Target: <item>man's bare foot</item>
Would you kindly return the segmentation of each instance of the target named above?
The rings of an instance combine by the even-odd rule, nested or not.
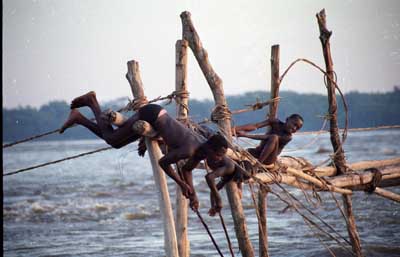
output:
[[[86,106],[88,106],[91,100],[92,102],[93,98],[96,98],[96,93],[93,91],[91,91],[87,93],[74,99],[71,103],[70,107],[71,109],[78,108]]]
[[[211,207],[213,208],[210,208],[208,212],[209,216],[214,217],[216,215],[217,211],[216,212],[215,208]]]
[[[81,114],[77,109],[72,109],[69,115],[69,116],[66,121],[61,128],[59,132],[61,134],[68,128],[72,126],[76,123],[77,123],[78,119],[80,118]]]

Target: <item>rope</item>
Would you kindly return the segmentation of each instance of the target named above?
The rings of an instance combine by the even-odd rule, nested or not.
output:
[[[258,226],[260,233],[261,231],[261,237],[262,235],[263,242],[267,242],[267,239],[265,234],[264,233],[263,229],[261,225],[261,220],[259,212],[257,202],[256,204],[255,194],[253,189],[252,184],[253,183],[249,182],[249,186],[253,202],[256,214],[258,221]],[[261,190],[260,188],[259,190]]]
[[[342,147],[345,141],[347,136],[348,122],[348,108],[347,103],[342,92],[337,84],[336,80],[337,78],[336,74],[333,70],[334,78],[331,78],[328,73],[324,71],[321,67],[312,62],[308,60],[303,58],[299,58],[291,63],[279,79],[279,85],[283,79],[291,68],[298,62],[302,61],[314,67],[324,74],[324,83],[327,88],[327,79],[334,84],[335,87],[338,91],[342,99],[342,102],[344,106],[345,114],[345,127],[342,134],[342,141],[339,145],[337,150],[333,153],[333,155],[332,159],[334,159],[339,152],[343,151],[343,147]]]
[[[346,130],[349,132],[358,132],[371,131],[387,129],[400,129],[400,125],[384,125],[382,126],[371,127],[359,128],[350,128]],[[296,132],[296,135],[308,135],[315,134],[328,133],[331,131],[325,130],[319,130],[317,131],[300,131]],[[345,129],[339,129],[339,131],[343,131]],[[256,135],[259,133],[255,133]]]
[[[315,136],[313,140],[312,140],[308,143],[298,148],[294,149],[285,149],[284,152],[292,152],[301,150],[306,148],[312,145],[317,141],[319,137],[322,133],[323,132],[325,127],[327,123],[327,118],[325,117],[322,125],[320,130],[316,132],[317,135]]]
[[[232,246],[229,235],[227,231],[223,217],[221,211],[218,212],[221,223],[224,230],[225,236],[227,240],[229,249],[232,256],[233,257],[234,257],[234,254]],[[210,173],[210,169],[208,165],[207,166],[207,161],[204,161],[204,165],[207,173]]]
[[[96,150],[87,152],[72,156],[57,160],[49,162],[26,168],[21,169],[3,174],[3,177],[6,176],[12,175],[23,172],[46,166],[57,163],[62,162],[68,160],[74,159],[88,155],[103,151],[112,149],[112,147],[105,147]]]
[[[215,123],[222,120],[230,120],[231,118],[231,112],[227,106],[225,105],[219,105],[217,104],[213,109],[211,113],[211,121]]]
[[[305,215],[302,213],[300,211],[296,205],[291,203],[284,199],[278,194],[272,191],[271,192],[271,193],[278,197],[281,201],[285,202],[288,206],[293,208],[302,218],[306,220],[316,228],[329,237],[333,240],[337,242],[340,246],[351,254],[355,256],[347,247],[343,245],[343,243],[339,241],[336,237],[333,236],[328,232],[323,229],[317,224]],[[339,236],[347,242],[350,247],[351,245],[351,243],[346,239],[339,234]],[[295,196],[294,199],[296,199]]]
[[[128,111],[132,110],[136,111],[137,110],[142,106],[148,103],[148,101],[146,97],[144,95],[143,97],[137,98],[133,100],[129,100],[128,98],[128,103],[123,109],[123,111]]]
[[[224,256],[220,250],[218,246],[209,229],[207,225],[204,221],[199,211],[198,210],[194,210],[194,211],[197,215],[207,232],[214,245],[218,252],[221,257],[225,257]]]
[[[303,219],[304,221],[308,226],[310,230],[314,235],[315,236],[317,237],[320,242],[331,255],[331,256],[336,257],[336,256],[333,252],[329,247],[329,246],[326,245],[318,234],[314,232],[314,230],[312,228],[311,224],[305,219]]]
[[[255,104],[249,105],[249,104],[245,106],[250,106],[249,108],[234,110],[233,111],[229,111],[229,109],[226,111],[233,115],[234,114],[238,114],[247,112],[254,111],[261,109],[270,104],[280,100],[281,99],[280,97],[276,97],[276,98],[271,99],[264,102],[258,102],[258,99],[257,102]],[[211,119],[205,118],[202,121],[198,122],[199,125],[211,122],[215,122],[211,116]],[[229,114],[229,120],[231,117],[230,116]],[[212,109],[215,110],[215,109],[216,108]],[[218,121],[218,116],[217,119]]]
[[[219,212],[219,215],[221,223],[223,227],[226,238],[228,242],[228,246],[232,257],[235,257],[232,245],[230,239],[225,223],[221,212]]]
[[[253,157],[248,153],[259,165],[263,170],[267,172],[266,174],[271,177],[273,181],[278,187],[282,189],[282,191],[288,195],[292,202],[294,200],[299,203],[301,207],[308,211],[308,212],[319,220],[326,226],[336,234],[350,245],[352,244],[345,238],[338,233],[333,227],[328,224],[321,218],[308,208],[301,203],[300,201],[284,188],[280,185],[276,178],[273,174],[269,173],[268,170],[263,167],[258,161],[258,160]],[[289,206],[293,206],[295,207],[295,211],[304,218],[308,219],[314,226],[337,242],[343,247],[341,242],[335,237],[330,234],[326,231],[322,229],[319,225],[312,221],[302,213],[300,211],[296,206],[291,204],[287,201],[283,199],[280,195],[270,190],[272,194],[273,194],[288,205]],[[247,176],[251,177],[260,184],[264,185],[267,188],[269,188],[267,184],[260,180],[256,177],[243,170],[242,170]],[[348,250],[348,249],[344,247],[344,248]]]
[[[281,99],[280,97],[276,97],[264,102],[258,102],[258,98],[256,103],[251,105],[245,105],[247,106],[251,106],[248,108],[235,110],[230,112],[232,113],[230,114],[238,114],[247,112],[254,111],[261,109],[268,105],[272,103],[277,102]]]
[[[338,233],[334,228],[327,223],[315,213],[303,204],[294,196],[281,185],[280,185],[275,176],[268,171],[260,162],[249,153],[245,150],[242,150],[249,155],[248,158],[255,162],[261,169],[265,171],[267,175],[271,177],[272,181],[287,195],[289,196],[289,199],[296,201],[300,206],[323,223],[326,226],[342,239],[350,245],[352,244],[349,241]],[[271,193],[277,196],[281,200],[285,202],[288,206],[293,206],[297,213],[303,217],[307,218],[311,222],[321,231],[336,241],[341,245],[341,242],[337,238],[333,236],[328,232],[324,230],[311,220],[302,213],[300,211],[295,204],[291,204],[287,201],[283,199],[280,195],[276,193],[271,190]],[[244,170],[240,170],[246,175],[252,178],[259,183],[269,188],[267,184],[253,175]],[[239,148],[241,146],[235,146]]]
[[[6,148],[10,147],[14,145],[26,142],[39,138],[56,133],[60,131],[60,129],[56,129],[56,130],[51,131],[41,134],[27,138],[10,143],[6,144],[3,145],[3,149]]]
[[[382,179],[382,174],[378,169],[374,168],[368,168],[370,169],[366,169],[366,171],[369,171],[373,173],[373,177],[370,183],[367,184],[364,191],[365,191],[370,194],[372,194],[375,190],[377,186],[378,186]]]

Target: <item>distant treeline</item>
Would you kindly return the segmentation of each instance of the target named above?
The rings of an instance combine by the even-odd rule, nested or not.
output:
[[[3,141],[9,142],[39,134],[59,128],[65,120],[69,112],[69,103],[62,101],[54,101],[39,108],[21,107],[14,109],[3,109]],[[352,92],[345,95],[349,110],[349,127],[365,127],[400,124],[400,91],[396,86],[393,92],[383,93],[366,93]],[[292,113],[297,113],[303,116],[304,122],[303,131],[320,129],[323,121],[322,117],[327,114],[327,95],[315,94],[301,94],[289,91],[281,91],[280,95],[281,99],[278,111],[279,118],[283,120]],[[257,91],[233,96],[226,96],[230,110],[242,109],[249,105],[269,99],[269,92],[261,91]],[[189,114],[193,121],[199,121],[210,117],[210,113],[213,108],[213,102],[209,100],[190,100],[189,105],[190,110]],[[233,125],[262,121],[266,117],[267,108],[258,111],[245,113],[233,116]],[[85,129],[77,127],[68,130],[62,135],[54,135],[46,137],[47,140],[62,139],[87,139],[95,137]],[[116,110],[122,107],[127,103],[126,98],[121,98],[104,104],[105,108]],[[339,126],[344,127],[344,111],[341,99],[338,95]],[[175,115],[175,106],[173,103],[165,106],[169,113]],[[89,117],[93,117],[88,108],[84,108],[82,112]]]

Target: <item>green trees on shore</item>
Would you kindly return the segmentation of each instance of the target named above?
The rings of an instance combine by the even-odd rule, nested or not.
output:
[[[66,118],[69,112],[69,103],[62,101],[54,101],[40,107],[39,109],[30,107],[21,107],[13,109],[3,109],[3,141],[12,141],[32,136],[56,129],[60,127]],[[349,127],[366,127],[384,125],[391,125],[400,124],[400,90],[395,89],[393,92],[381,93],[367,93],[351,92],[345,95],[346,100],[349,108]],[[300,113],[304,118],[305,122],[302,130],[317,130],[321,128],[323,119],[321,117],[327,113],[327,101],[325,95],[317,94],[301,94],[289,91],[283,91],[280,93],[281,99],[278,112],[279,119],[283,119],[293,113]],[[230,110],[242,109],[249,105],[254,104],[256,100],[263,101],[269,99],[269,92],[261,91],[256,91],[227,97]],[[206,118],[210,118],[210,113],[213,107],[213,103],[210,99],[201,101],[193,99],[189,101],[190,110],[189,115],[193,121],[200,121]],[[93,135],[83,128],[78,127],[68,130],[65,134],[60,136],[56,134],[45,138],[46,140],[63,139],[84,139],[95,138]],[[233,116],[233,124],[241,124],[259,121],[265,118],[266,108],[257,111],[245,113]],[[127,103],[125,98],[121,98],[104,104],[106,108],[111,108],[116,110],[122,107]],[[339,126],[344,127],[344,112],[342,102],[338,96],[339,114]],[[166,109],[173,115],[175,112],[175,104],[166,105]],[[84,107],[83,111],[88,117],[92,117],[90,111]]]

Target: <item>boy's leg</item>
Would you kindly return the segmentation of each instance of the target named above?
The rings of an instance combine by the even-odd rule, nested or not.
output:
[[[141,136],[133,133],[132,126],[139,119],[139,115],[140,114],[136,113],[132,116],[120,127],[114,130],[114,129],[109,121],[103,117],[100,106],[97,100],[95,93],[93,91],[81,96],[74,99],[71,104],[71,108],[76,107],[76,108],[80,107],[87,106],[91,109],[94,115],[97,122],[98,127],[101,131],[102,137],[107,143],[114,147],[119,148],[136,140]]]
[[[255,149],[257,148],[247,148],[246,150],[253,156],[258,159],[259,155],[259,152]]]
[[[69,116],[67,120],[62,127],[60,131],[60,133],[64,133],[65,129],[75,124],[78,124],[83,126],[87,128],[92,132],[98,136],[98,137],[103,138],[100,130],[96,123],[93,122],[88,119],[77,110],[79,109],[72,109]]]
[[[173,179],[181,188],[183,195],[188,198],[192,193],[193,191],[191,187],[185,180],[186,180],[185,173],[187,173],[188,172],[183,172],[184,179],[182,179],[180,175],[173,169],[171,165],[178,162],[179,161],[187,158],[190,157],[190,152],[185,151],[185,149],[170,149],[170,151],[159,160],[159,164],[169,177]]]
[[[102,138],[102,135],[100,130],[96,123],[93,122],[89,120],[76,109],[72,109],[66,121],[63,125],[60,130],[60,133],[62,133],[68,128],[76,124],[82,125],[83,126],[87,128],[99,137]]]
[[[226,174],[229,173],[226,169],[222,168],[217,168],[219,169],[214,170],[206,175],[205,177],[207,183],[214,198],[214,203],[211,207],[217,212],[221,211],[222,205],[222,201],[220,195],[219,195],[217,186],[215,184],[215,179],[220,177],[221,178],[226,179],[229,175],[233,174]],[[231,175],[230,179],[230,181],[233,177]]]
[[[271,135],[266,139],[265,140],[266,142],[263,148],[259,157],[259,161],[264,164],[273,164],[277,159],[279,147],[279,137],[276,135]]]
[[[71,109],[74,108],[78,108],[86,106],[89,107],[92,111],[95,117],[97,124],[103,135],[104,136],[108,133],[112,133],[114,129],[110,123],[111,122],[105,122],[106,120],[102,116],[102,112],[99,104],[97,100],[96,95],[94,91],[92,91],[88,92],[88,93],[78,97],[71,101]]]

